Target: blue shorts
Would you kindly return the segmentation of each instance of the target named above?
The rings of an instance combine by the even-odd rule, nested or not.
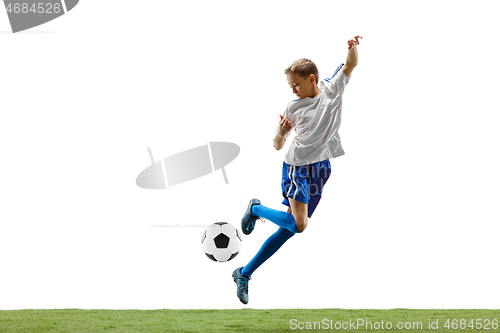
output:
[[[288,197],[308,204],[308,217],[311,217],[321,198],[323,188],[331,174],[331,167],[329,159],[323,161],[301,166],[292,166],[283,161],[282,176],[282,183],[281,183],[283,198],[284,196],[283,204],[290,207]]]

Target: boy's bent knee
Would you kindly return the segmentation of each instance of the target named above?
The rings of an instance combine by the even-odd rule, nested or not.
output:
[[[291,213],[293,216],[298,232],[302,232],[306,229],[308,221],[308,204],[306,203],[300,202],[290,198],[289,200],[291,205]]]
[[[305,218],[301,218],[295,219],[297,228],[301,234],[306,228],[308,223],[308,219],[307,217]]]

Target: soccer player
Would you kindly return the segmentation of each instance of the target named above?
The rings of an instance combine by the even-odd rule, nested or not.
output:
[[[356,36],[348,41],[348,51],[345,66],[341,64],[332,78],[323,80],[318,84],[318,70],[315,64],[307,59],[301,59],[294,62],[285,71],[288,83],[297,99],[289,103],[280,119],[273,145],[278,150],[283,148],[292,128],[295,130],[296,135],[284,159],[282,170],[282,186],[283,204],[289,207],[287,212],[275,210],[262,205],[258,199],[251,199],[241,222],[241,230],[248,235],[253,231],[257,219],[264,218],[278,225],[279,229],[265,241],[261,248],[248,264],[233,271],[232,276],[237,286],[237,295],[242,303],[248,304],[248,283],[254,271],[277,251],[286,241],[297,233],[302,233],[306,228],[308,223],[321,198],[323,188],[331,173],[330,159],[344,155],[338,131],[340,126],[342,106],[342,96],[345,88],[358,61],[357,48],[360,36]]]

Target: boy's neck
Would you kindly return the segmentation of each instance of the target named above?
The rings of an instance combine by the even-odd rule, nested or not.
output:
[[[313,86],[312,96],[311,97],[313,98],[317,96],[319,94],[320,90],[318,86],[316,84],[314,88]]]

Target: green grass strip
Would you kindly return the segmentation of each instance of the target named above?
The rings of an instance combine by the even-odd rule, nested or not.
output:
[[[99,310],[56,309],[52,310],[0,310],[0,332],[182,332],[186,333],[205,332],[353,332],[499,332],[500,310],[469,309],[459,310],[426,310],[404,309],[379,310],[363,309],[359,310],[337,309],[277,309],[263,310],[253,309],[231,310]]]

